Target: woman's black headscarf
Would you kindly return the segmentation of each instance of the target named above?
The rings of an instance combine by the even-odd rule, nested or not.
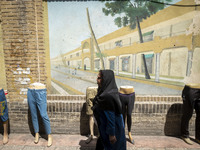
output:
[[[114,72],[111,70],[100,70],[101,75],[102,79],[101,85],[102,86],[98,87],[98,92],[96,96],[93,101],[93,106],[95,110],[95,107],[98,107],[103,110],[108,110],[113,111],[118,114],[121,114],[122,110],[122,106],[119,97],[119,95],[117,86],[115,82]]]

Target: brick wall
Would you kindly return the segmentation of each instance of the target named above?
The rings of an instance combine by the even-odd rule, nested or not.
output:
[[[182,101],[180,97],[158,97],[138,96],[135,103],[134,110],[132,114],[132,135],[171,135],[175,136],[180,135],[180,126],[182,106]],[[53,133],[70,134],[80,134],[85,135],[89,134],[88,117],[85,112],[85,96],[48,96],[48,107],[47,109],[50,120]],[[33,131],[33,129],[27,103],[19,102],[9,102],[10,130],[11,133],[28,133]],[[190,122],[190,134],[194,136],[194,129],[195,127],[194,122],[195,115],[194,115]],[[40,122],[40,128],[42,133],[44,133],[44,130],[42,126],[41,119]]]
[[[46,26],[44,26],[44,18],[44,8],[42,0],[0,0],[0,12],[1,28],[2,32],[0,40],[0,49],[3,42],[3,47],[5,67],[5,74],[6,79],[7,89],[9,93],[8,97],[10,101],[24,101],[26,98],[26,90],[30,83],[39,82],[47,84],[50,77],[47,80],[47,73],[50,69],[49,64],[47,66],[47,61],[46,57],[50,54],[46,52],[45,48],[49,48],[45,44],[45,40],[48,44],[48,38],[45,39]]]

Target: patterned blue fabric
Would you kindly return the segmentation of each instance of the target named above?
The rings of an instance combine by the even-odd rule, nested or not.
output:
[[[124,124],[122,114],[117,114],[112,111],[103,111],[99,109],[98,111],[99,113],[99,121],[98,126],[100,134],[101,137],[103,142],[104,148],[106,150],[126,150],[126,140],[125,135]],[[115,135],[117,140],[118,141],[114,144],[111,144],[109,140],[109,135]]]
[[[0,117],[3,122],[4,122],[8,120],[8,111],[7,102],[4,91],[2,88],[0,91],[0,108],[1,106],[0,110],[1,108]]]

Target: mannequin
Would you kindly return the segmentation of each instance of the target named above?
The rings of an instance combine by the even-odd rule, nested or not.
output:
[[[36,145],[39,141],[39,129],[37,113],[37,109],[38,109],[42,119],[43,123],[45,127],[46,132],[48,136],[48,142],[47,146],[49,147],[52,145],[53,139],[52,139],[50,123],[49,118],[47,112],[46,92],[46,87],[44,84],[36,82],[37,83],[34,83],[29,86],[27,95],[29,107],[30,109],[32,120],[33,125],[35,133],[35,138],[34,142]]]
[[[0,89],[0,100],[1,106],[0,106],[1,108],[0,117],[3,123],[4,134],[3,135],[3,143],[4,145],[7,144],[9,140],[8,139],[8,112],[7,103],[4,91],[1,87]]]
[[[89,138],[84,142],[88,144],[93,140],[94,136],[94,125],[93,112],[91,108],[93,106],[92,102],[97,93],[97,87],[88,87],[86,90],[86,113],[89,117],[89,122],[90,134]]]
[[[134,107],[135,97],[134,87],[132,86],[120,86],[119,94],[122,105],[122,111],[124,122],[125,125],[125,121],[127,117],[128,134],[129,138],[129,139],[132,144],[134,144],[134,141],[131,134],[131,130],[132,120],[131,115]]]
[[[191,145],[194,143],[190,140],[189,136],[189,132],[188,128],[189,126],[189,122],[193,114],[193,110],[195,109],[196,116],[195,125],[195,140],[199,145],[200,143],[200,83],[188,83],[190,84],[186,84],[182,92],[183,106],[183,113],[181,121],[181,137],[187,144]]]

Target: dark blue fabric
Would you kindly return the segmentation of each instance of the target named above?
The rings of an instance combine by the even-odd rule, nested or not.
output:
[[[4,91],[2,88],[0,91],[0,96],[1,110],[3,110],[1,114],[0,112],[0,117],[3,122],[7,121],[8,119],[8,111],[7,102]]]
[[[104,111],[99,109],[98,111],[99,113],[99,121],[98,126],[100,134],[101,137],[103,142],[104,148],[106,150],[126,150],[126,142],[124,126],[122,114],[116,114],[115,112],[111,111]],[[109,135],[115,135],[117,140],[118,141],[114,144],[111,144],[109,140]]]
[[[101,79],[101,81],[98,86],[98,91],[93,101],[93,106],[92,108],[94,116],[97,122],[101,140],[97,140],[102,142],[105,150],[126,150],[126,140],[125,135],[124,124],[122,114],[122,105],[120,100],[119,97],[118,89],[115,81],[114,72],[111,70],[100,70],[99,75]],[[110,144],[109,136],[115,136],[117,140],[114,144]],[[97,144],[96,146],[96,150],[97,150]]]

